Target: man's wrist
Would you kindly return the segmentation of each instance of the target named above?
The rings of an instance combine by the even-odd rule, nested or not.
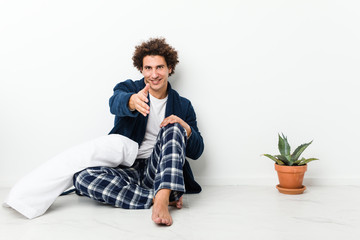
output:
[[[131,104],[133,103],[132,98],[134,95],[134,94],[130,96],[128,103],[128,107],[130,111],[135,111],[136,109],[134,105],[135,104]]]
[[[192,131],[190,126],[188,125],[187,136],[188,140],[192,134]]]

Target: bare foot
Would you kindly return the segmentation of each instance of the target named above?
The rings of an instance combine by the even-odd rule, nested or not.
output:
[[[168,209],[169,203],[169,197],[171,190],[169,189],[162,189],[157,192],[157,193],[154,199],[154,203],[152,209],[152,220],[156,223],[161,225],[165,225],[169,226],[172,225],[173,221]]]
[[[179,209],[181,209],[183,205],[183,197],[182,195],[178,201],[174,201],[169,203],[169,206],[174,206]]]

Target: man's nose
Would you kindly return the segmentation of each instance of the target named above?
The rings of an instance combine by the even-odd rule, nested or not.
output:
[[[153,78],[157,78],[158,76],[157,70],[155,69],[154,69],[151,74],[152,79]]]

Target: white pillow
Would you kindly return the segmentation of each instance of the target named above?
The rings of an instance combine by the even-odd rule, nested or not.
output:
[[[65,190],[72,186],[72,179],[74,174],[86,168],[91,167],[100,166],[115,167],[119,165],[130,166],[135,162],[138,150],[138,144],[134,141],[121,135],[115,134],[111,134],[93,140],[72,148],[56,156],[43,164],[18,181],[11,190],[4,203],[4,206],[11,207],[25,216],[30,219],[37,217],[45,213],[58,196]]]

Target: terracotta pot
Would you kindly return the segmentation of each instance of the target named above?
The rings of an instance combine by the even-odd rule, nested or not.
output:
[[[297,166],[287,166],[275,164],[275,170],[277,171],[280,184],[277,187],[280,192],[290,194],[298,194],[302,193],[305,189],[305,186],[302,185],[305,172],[307,169],[307,165]]]

